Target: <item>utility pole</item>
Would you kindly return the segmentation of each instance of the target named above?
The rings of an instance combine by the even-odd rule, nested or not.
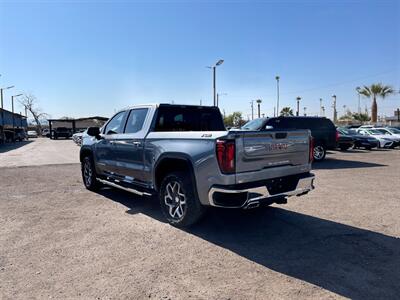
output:
[[[299,106],[301,98],[301,97],[298,96],[296,99],[297,101],[297,107],[296,116],[299,116],[299,108],[300,110]]]
[[[333,122],[336,123],[337,121],[337,117],[336,102],[337,99],[336,95],[332,95],[333,101]]]
[[[276,108],[277,106],[277,111],[279,111],[279,82],[280,78],[281,77],[277,76],[275,78],[277,82],[277,104]]]
[[[274,117],[276,117],[276,107],[274,107]]]
[[[258,118],[260,118],[261,117],[260,112],[260,105],[262,102],[262,100],[261,99],[257,99],[256,102],[257,102],[258,110]]]
[[[322,103],[323,99],[321,98],[319,99],[320,103],[320,114],[322,117]]]
[[[252,100],[250,101],[251,107],[251,118],[253,121],[254,117],[254,102],[253,104],[254,100]]]

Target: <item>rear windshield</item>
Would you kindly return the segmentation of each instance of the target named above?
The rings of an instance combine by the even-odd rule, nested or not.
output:
[[[258,119],[252,120],[248,122],[244,125],[243,125],[241,129],[246,130],[260,130],[263,125],[265,119]]]
[[[225,127],[223,123],[222,117],[218,108],[211,107],[181,106],[175,106],[169,105],[167,106],[160,106],[158,110],[155,127],[154,131],[224,131]]]

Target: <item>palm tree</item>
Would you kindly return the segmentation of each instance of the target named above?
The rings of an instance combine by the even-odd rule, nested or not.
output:
[[[394,92],[393,88],[389,86],[383,85],[380,83],[376,84],[372,84],[369,86],[365,86],[362,88],[357,87],[356,90],[358,93],[368,98],[372,98],[371,117],[371,121],[375,123],[376,121],[377,123],[377,103],[376,98],[379,97],[384,98],[389,95],[394,93]]]
[[[282,109],[280,113],[281,116],[293,116],[293,110],[289,107],[286,107],[282,108]]]

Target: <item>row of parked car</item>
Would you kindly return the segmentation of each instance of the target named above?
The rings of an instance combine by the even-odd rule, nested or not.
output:
[[[243,126],[239,130],[262,131],[282,129],[282,130],[291,129],[309,129],[314,140],[314,148],[313,155],[314,161],[322,161],[325,157],[328,150],[338,149],[345,151],[351,148],[363,148],[369,150],[376,148],[394,148],[400,146],[400,128],[392,127],[378,127],[373,125],[369,125],[345,127],[335,127],[332,121],[324,117],[276,117],[272,118],[261,118],[250,121]]]

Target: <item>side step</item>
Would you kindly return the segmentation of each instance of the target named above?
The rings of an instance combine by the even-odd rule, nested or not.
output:
[[[146,192],[142,192],[132,188],[125,187],[115,183],[105,180],[97,178],[97,182],[98,181],[103,184],[120,189],[125,190],[125,191],[133,193],[140,196],[152,196],[151,194]]]

